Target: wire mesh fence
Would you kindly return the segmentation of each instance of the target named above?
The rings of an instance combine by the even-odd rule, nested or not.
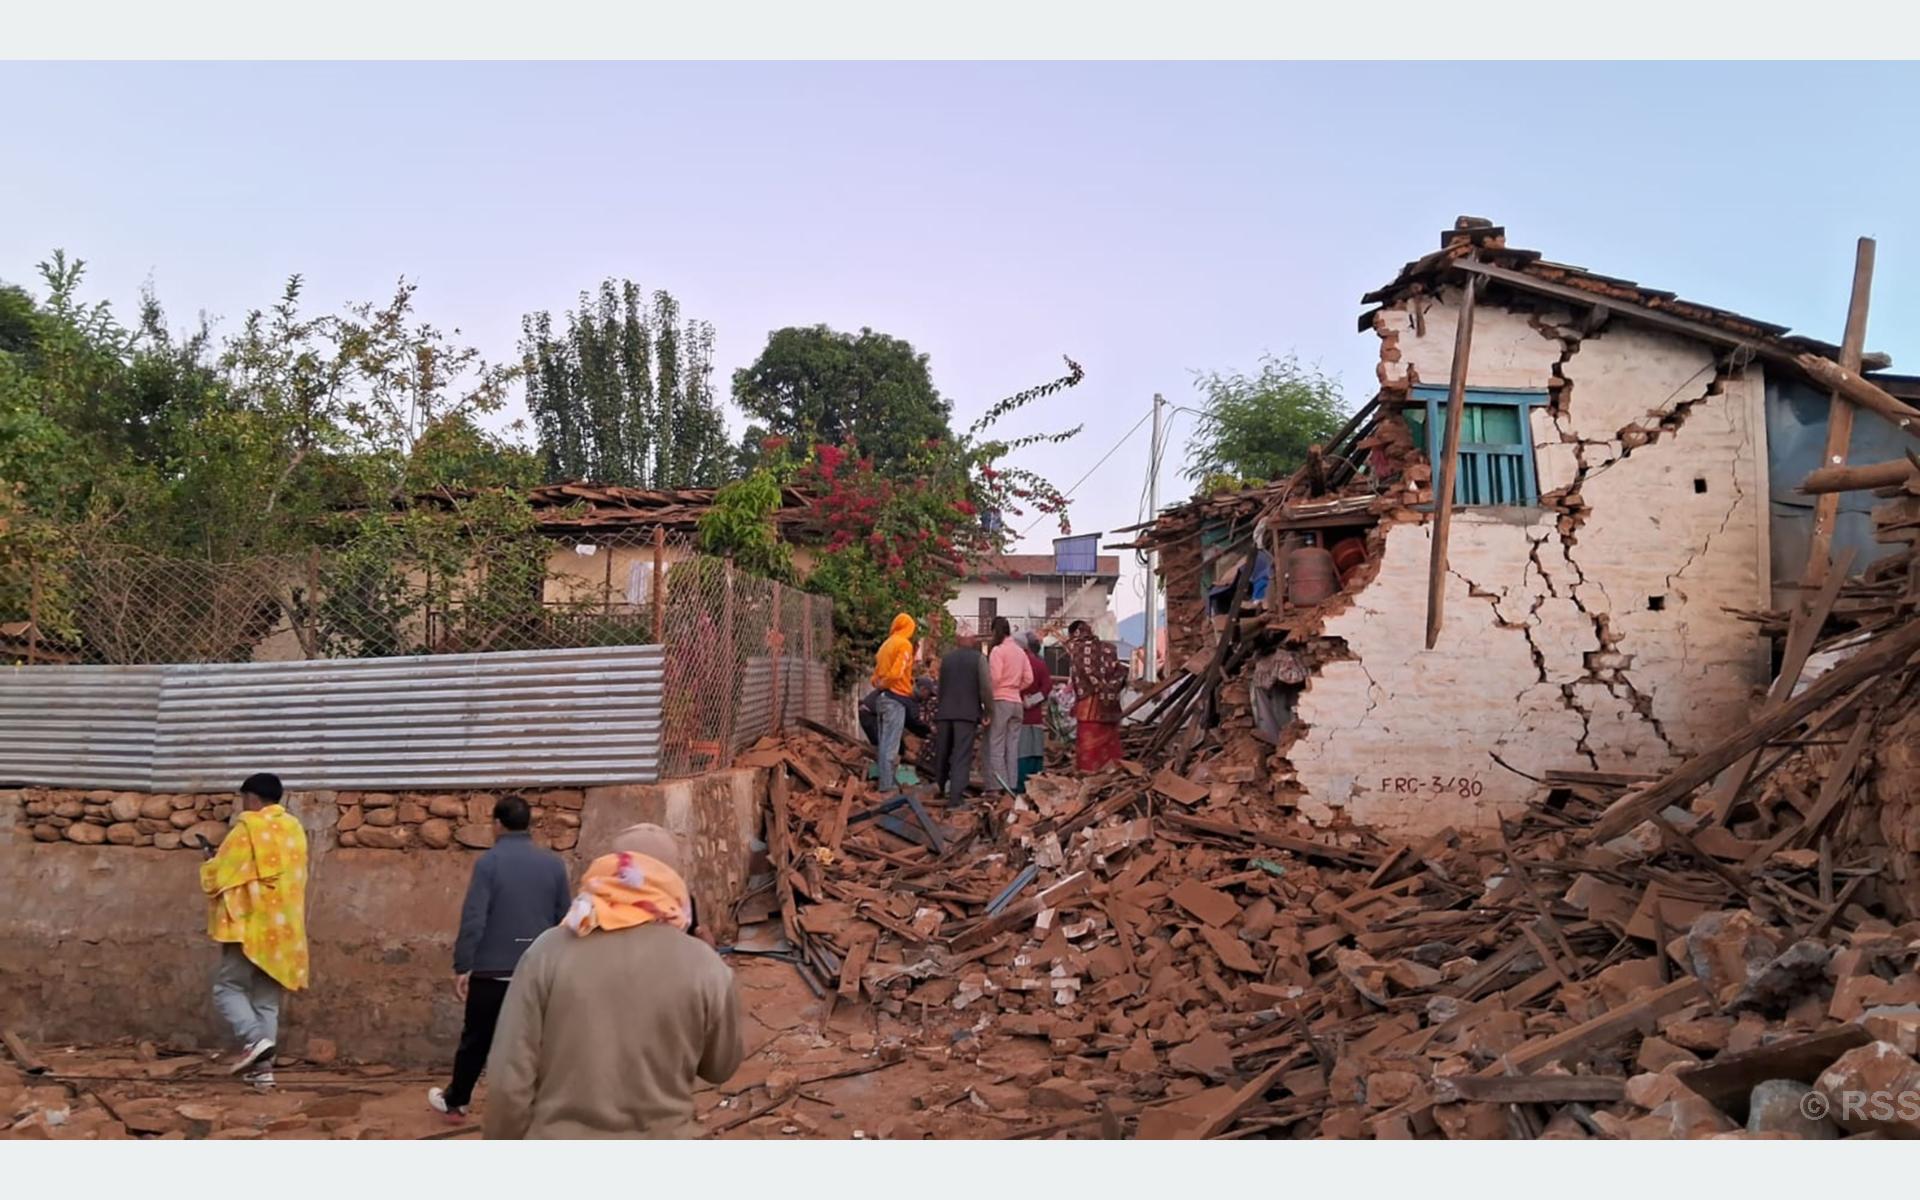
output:
[[[214,563],[128,552],[98,555],[10,580],[0,601],[0,663],[137,664],[284,661],[662,644],[666,650],[662,775],[672,778],[722,768],[759,737],[807,718],[843,727],[829,666],[833,635],[831,601],[698,553],[689,539],[654,529],[521,539],[458,558],[372,556],[349,549]]]

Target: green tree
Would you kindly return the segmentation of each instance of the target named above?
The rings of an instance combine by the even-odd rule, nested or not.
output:
[[[785,438],[803,456],[816,445],[857,445],[884,475],[904,475],[916,450],[931,440],[949,437],[950,406],[933,385],[926,357],[906,341],[865,328],[853,335],[820,325],[778,329],[753,364],[734,373],[733,400],[752,420],[740,453],[747,463],[755,462],[763,440]]]
[[[551,314],[539,311],[523,318],[522,350],[528,407],[534,418],[544,474],[548,480],[590,479],[601,483],[660,488],[716,486],[729,474],[732,455],[723,417],[711,389],[713,328],[704,322],[683,319],[677,301],[666,291],[656,291],[649,302],[635,283],[608,279],[591,298],[583,292],[577,310],[565,314],[566,332],[557,334]]]
[[[1185,475],[1210,491],[1221,485],[1250,484],[1288,476],[1304,462],[1309,447],[1323,443],[1339,430],[1347,415],[1337,381],[1313,367],[1302,366],[1292,354],[1280,359],[1266,354],[1253,376],[1238,372],[1207,372],[1198,374],[1196,386],[1204,398],[1195,430],[1189,442]]]
[[[812,500],[805,519],[823,540],[804,586],[833,600],[836,632],[835,666],[842,687],[856,681],[897,611],[912,613],[931,637],[944,638],[951,628],[945,606],[972,565],[1007,550],[1014,536],[1006,519],[1031,511],[1055,517],[1066,532],[1066,498],[1038,473],[1004,464],[1007,455],[1036,444],[1057,444],[1077,435],[1079,429],[1002,438],[991,433],[1001,420],[1038,399],[1078,384],[1084,373],[1069,359],[1068,374],[996,402],[960,436],[929,440],[914,446],[898,474],[882,473],[873,457],[849,447],[819,444],[791,470],[784,446],[773,451],[772,462],[722,491],[712,515],[700,525],[702,550],[758,565],[777,542],[778,481],[786,480]],[[982,520],[989,512],[1003,519]]]

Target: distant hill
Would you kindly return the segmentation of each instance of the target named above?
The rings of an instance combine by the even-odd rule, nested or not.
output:
[[[1138,646],[1144,643],[1146,625],[1144,611],[1121,619],[1117,622],[1116,639],[1127,643],[1131,646]],[[1161,629],[1165,630],[1165,619],[1162,615],[1159,624]]]

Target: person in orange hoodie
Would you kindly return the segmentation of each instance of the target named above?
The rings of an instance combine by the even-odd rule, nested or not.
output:
[[[916,622],[907,613],[899,613],[893,620],[889,635],[879,649],[871,682],[879,692],[875,705],[878,717],[877,784],[883,796],[896,789],[898,758],[909,708],[913,703],[915,650],[912,639],[916,629]]]

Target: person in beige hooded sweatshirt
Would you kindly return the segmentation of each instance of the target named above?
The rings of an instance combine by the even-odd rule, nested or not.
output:
[[[488,1084],[483,1131],[487,1139],[578,1138],[671,1138],[696,1136],[692,1093],[696,1077],[718,1085],[731,1077],[743,1058],[738,999],[730,969],[711,946],[688,934],[692,908],[686,885],[679,873],[680,849],[671,833],[655,825],[638,825],[627,830],[585,871],[574,904],[561,924],[539,935],[520,960],[504,1003],[487,1068]]]

